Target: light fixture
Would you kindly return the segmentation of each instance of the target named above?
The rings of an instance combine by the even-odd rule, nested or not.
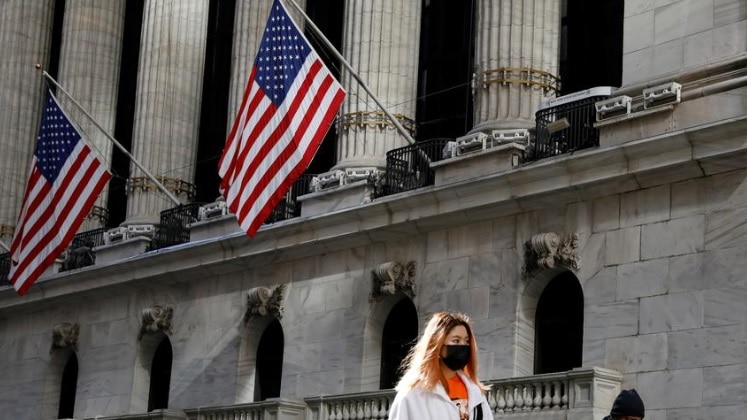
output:
[[[549,133],[552,134],[563,130],[570,127],[570,124],[567,118],[564,117],[562,118],[552,122],[548,123],[546,127]]]

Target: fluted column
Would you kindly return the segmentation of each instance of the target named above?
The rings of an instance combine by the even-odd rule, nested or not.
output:
[[[126,0],[111,0],[103,2],[96,0],[66,0],[58,81],[109,134],[113,134],[116,120],[116,109]],[[101,154],[102,158],[109,164],[111,160],[112,143],[84,114],[63,95],[58,95],[60,101],[70,116],[85,133],[88,140]],[[104,227],[107,219],[107,187],[96,200],[94,207],[81,227],[81,231]]]
[[[383,105],[398,118],[399,122],[414,135],[415,105],[416,101],[421,9],[421,1],[383,0],[348,0],[346,4],[344,31],[343,54]],[[348,92],[342,111],[342,116],[339,125],[339,136],[336,169],[371,167],[385,168],[386,151],[407,145],[407,140],[397,132],[394,126],[346,70],[343,74],[343,84]]]
[[[517,0],[507,1],[479,0],[477,12],[475,63],[474,110],[474,131],[488,132],[495,129],[529,128],[534,126],[534,115],[541,100],[554,97],[558,87],[557,80],[560,16],[560,0]]]
[[[137,94],[132,145],[132,154],[178,198],[183,202],[189,202],[194,195],[194,179],[203,80],[209,0],[184,1],[176,0],[145,0],[137,85]],[[132,164],[128,184],[127,219],[124,224],[150,224],[159,222],[160,211],[176,206],[136,167]]]
[[[6,0],[0,7],[0,76],[0,154],[0,240],[9,245],[20,210],[28,177],[39,125],[39,120],[45,87],[41,73],[34,68],[35,63],[39,63],[46,68],[48,62],[54,4],[53,0],[34,1],[20,0]],[[5,250],[0,248],[0,254]]]
[[[242,100],[252,66],[263,35],[273,0],[256,0],[254,1],[237,1],[235,12],[233,38],[230,88],[228,110],[228,130],[230,131]],[[292,6],[286,6],[290,15],[300,28],[304,27],[303,19]],[[300,7],[305,7],[305,0],[295,0]]]

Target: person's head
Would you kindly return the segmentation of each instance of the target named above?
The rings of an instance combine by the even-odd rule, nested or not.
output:
[[[477,377],[477,345],[469,319],[465,314],[450,312],[439,312],[432,316],[425,328],[423,334],[403,362],[402,368],[406,370],[396,389],[409,389],[415,387],[422,387],[428,389],[433,389],[437,383],[443,381],[442,366],[450,367],[451,370],[461,370],[475,382],[479,384]],[[466,363],[462,361],[458,359],[466,359]]]
[[[609,418],[613,420],[640,420],[644,418],[645,412],[644,403],[635,389],[621,391],[616,398],[611,409]]]

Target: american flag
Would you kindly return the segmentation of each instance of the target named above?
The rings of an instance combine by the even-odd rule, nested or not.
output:
[[[22,296],[64,250],[71,242],[78,229],[111,176],[105,165],[98,159],[61,109],[54,96],[49,91],[43,112],[32,169],[25,193],[21,212],[11,246],[11,265],[9,280]]]
[[[254,235],[297,178],[306,170],[341,106],[345,93],[296,26],[279,0],[274,0],[266,28],[249,79],[239,111],[227,140],[219,165],[219,174],[222,179],[221,188],[229,208],[236,216],[241,227],[250,237]]]

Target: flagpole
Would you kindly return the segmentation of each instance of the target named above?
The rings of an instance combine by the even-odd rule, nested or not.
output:
[[[45,77],[51,82],[73,102],[110,141],[123,153],[131,160],[133,164],[139,168],[156,186],[160,190],[172,201],[177,205],[182,205],[179,199],[175,196],[142,165],[136,160],[134,156],[101,126],[97,122],[85,109],[82,105],[65,90],[55,79],[44,70],[42,70]],[[37,69],[41,66],[37,64]]]
[[[399,133],[403,135],[410,144],[414,144],[415,141],[394,116],[388,111],[371,91],[366,84],[360,77],[352,67],[337,50],[334,46],[314,23],[301,7],[293,0],[285,0],[288,2],[298,11],[316,34],[320,37],[327,47],[351,74],[359,83],[366,92],[382,110],[385,114],[392,122]]]

